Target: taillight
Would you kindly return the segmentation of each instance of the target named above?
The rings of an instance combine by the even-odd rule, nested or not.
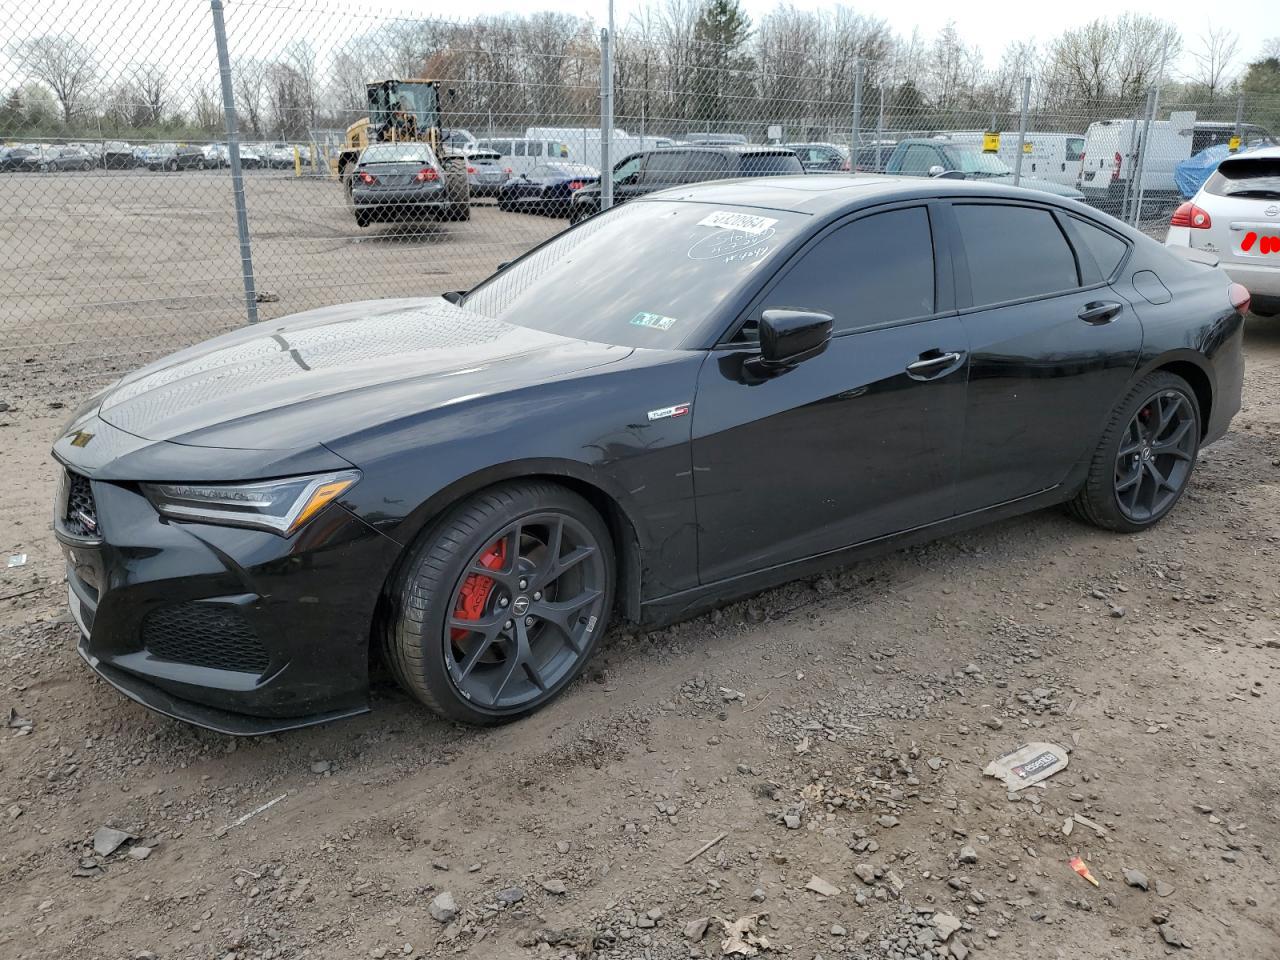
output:
[[[467,166],[467,173],[473,175],[477,173],[477,169],[473,166]]]
[[[438,180],[439,176],[438,172],[432,167],[423,167],[414,177],[414,182],[432,182]]]
[[[571,181],[568,185],[569,191],[577,191],[581,189],[584,185],[583,181],[574,180],[576,181]]]
[[[503,171],[507,174],[511,174],[513,173],[513,169],[509,167],[505,167]]]
[[[1248,312],[1251,306],[1251,295],[1248,289],[1238,283],[1232,283],[1229,285],[1228,292],[1229,299],[1233,307],[1242,315]]]
[[[839,169],[843,172],[850,172],[852,168],[850,163],[847,159],[841,163]]]
[[[1175,210],[1170,221],[1170,226],[1185,227],[1193,229],[1208,229],[1213,225],[1210,216],[1205,210],[1188,201],[1183,203]]]
[[[1114,154],[1113,167],[1111,178],[1111,182],[1116,182],[1120,179],[1120,175],[1122,163],[1122,157],[1121,153],[1117,152]]]
[[[377,178],[365,171],[361,171],[359,174],[359,178],[361,182],[367,185],[372,185],[378,183]]]

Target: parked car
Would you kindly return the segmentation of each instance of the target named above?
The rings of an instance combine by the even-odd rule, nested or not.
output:
[[[481,196],[496,197],[509,177],[501,162],[501,156],[496,152],[475,148],[465,153],[470,190],[471,196]]]
[[[443,140],[453,151],[464,152],[475,147],[477,141],[470,131],[464,128],[454,128],[443,131]]]
[[[804,173],[804,169],[794,152],[784,147],[746,146],[739,144],[725,144],[717,146],[688,145],[638,152],[622,159],[613,168],[613,199],[617,205],[671,186],[729,178],[775,176]],[[570,223],[576,223],[600,211],[600,186],[598,181],[575,192],[569,213]]]
[[[731,133],[703,132],[693,132],[682,135],[680,139],[683,144],[718,145],[744,145],[748,143],[747,137],[741,134]]]
[[[615,618],[656,625],[837,563],[1059,503],[1107,531],[1145,532],[1175,509],[1203,447],[1222,437],[1241,402],[1244,291],[1217,268],[1186,259],[1113,219],[1048,194],[978,181],[827,176],[688,185],[605,212],[591,228],[562,231],[464,294],[341,304],[235,331],[139,369],[84,403],[53,445],[62,476],[54,513],[83,660],[106,681],[151,709],[229,734],[260,734],[367,712],[371,649],[412,696],[451,719],[485,725],[512,720],[548,704],[580,674]]]
[[[1165,242],[1168,247],[1200,251],[1216,258],[1229,276],[1251,292],[1253,313],[1270,317],[1280,313],[1280,147],[1271,146],[1224,158],[1192,199],[1180,205],[1173,214]]]
[[[530,172],[533,168],[551,160],[569,160],[571,155],[569,148],[564,142],[552,139],[510,138],[493,138],[476,141],[476,149],[499,154],[501,166],[508,175],[517,175]]]
[[[785,146],[795,152],[806,172],[811,173],[849,172],[851,168],[848,148],[840,145],[827,143],[792,143]]]
[[[1175,167],[1174,178],[1180,195],[1185,199],[1192,199],[1216,169],[1220,162],[1233,154],[1229,143],[1219,143],[1205,148]],[[1263,139],[1252,142],[1243,142],[1237,153],[1243,153],[1259,147],[1267,146],[1268,142]]]
[[[293,146],[286,143],[277,143],[272,145],[266,150],[265,155],[269,167],[275,169],[292,169],[295,165],[295,155]]]
[[[376,222],[429,219],[470,220],[470,207],[465,194],[459,194],[446,177],[444,167],[427,144],[412,142],[371,144],[363,151],[351,176],[351,200],[357,225],[362,228]]]
[[[239,144],[239,152],[242,169],[258,169],[263,168],[266,164],[263,151],[259,146],[252,144]]]
[[[30,172],[38,169],[41,156],[39,149],[29,147],[17,146],[0,150],[0,171],[11,172]]]
[[[885,163],[885,173],[898,176],[945,177],[959,179],[972,179],[1012,185],[1014,180],[1013,171],[994,154],[984,153],[978,146],[968,143],[959,143],[943,138],[909,138],[899,142]],[[1083,199],[1083,194],[1074,188],[1023,174],[1019,186],[1071,199]]]
[[[106,169],[132,169],[135,165],[135,158],[132,146],[124,141],[106,141],[103,145],[101,157],[102,166]]]
[[[568,215],[574,195],[589,184],[598,183],[600,173],[595,168],[582,164],[561,162],[545,164],[534,168],[530,173],[507,181],[498,192],[498,204],[501,210],[534,213],[551,216],[564,217]]]
[[[1085,135],[1055,132],[1028,131],[1021,140],[1022,176],[1055,182],[1066,187],[1076,187],[1085,143]],[[1015,166],[1019,152],[1020,135],[1017,130],[1000,132],[998,149],[995,154],[1010,170]],[[967,143],[981,150],[986,132],[948,132],[945,137],[952,142]]]
[[[857,149],[853,165],[856,172],[883,173],[886,162],[896,147],[896,141],[868,145],[863,145]]]
[[[96,166],[95,161],[83,147],[77,146],[64,146],[48,149],[42,152],[37,169],[42,172],[71,171],[90,171]]]
[[[143,164],[151,171],[174,171],[192,169],[205,169],[208,165],[202,148],[197,145],[180,145],[172,143],[157,143],[147,147],[143,154]]]

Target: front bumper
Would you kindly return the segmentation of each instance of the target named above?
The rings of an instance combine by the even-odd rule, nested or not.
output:
[[[160,713],[230,735],[254,735],[305,726],[366,712],[368,708],[369,638],[381,585],[400,548],[339,505],[332,504],[295,535],[287,539],[262,531],[167,521],[160,517],[134,484],[89,480],[98,530],[90,536],[55,515],[55,531],[66,556],[71,611],[82,633],[78,651],[93,670],[128,697]]]

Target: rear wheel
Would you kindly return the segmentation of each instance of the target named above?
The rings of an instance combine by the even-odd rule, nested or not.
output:
[[[171,172],[177,172],[179,169],[179,165],[178,160],[174,159],[169,161],[166,165],[166,169]]]
[[[474,724],[499,724],[534,712],[555,697],[581,672],[606,628],[613,595],[614,557],[608,530],[598,513],[577,494],[551,483],[525,482],[500,485],[473,497],[450,512],[418,545],[393,588],[393,609],[383,637],[386,659],[400,684],[426,706],[451,719]]]
[[[1136,532],[1153,526],[1173,508],[1184,492],[1196,462],[1201,434],[1201,416],[1196,396],[1184,379],[1162,370],[1143,379],[1114,410],[1093,457],[1084,486],[1070,505],[1079,518],[1101,527],[1120,532]]]

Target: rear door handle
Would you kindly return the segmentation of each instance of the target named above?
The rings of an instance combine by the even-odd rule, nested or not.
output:
[[[935,349],[921,354],[919,359],[907,365],[906,370],[907,374],[914,379],[922,381],[936,379],[953,371],[961,364],[966,356],[965,352],[942,352]]]
[[[1086,304],[1084,308],[1078,315],[1079,319],[1094,325],[1101,325],[1111,322],[1123,309],[1121,303],[1105,301],[1093,301]]]

